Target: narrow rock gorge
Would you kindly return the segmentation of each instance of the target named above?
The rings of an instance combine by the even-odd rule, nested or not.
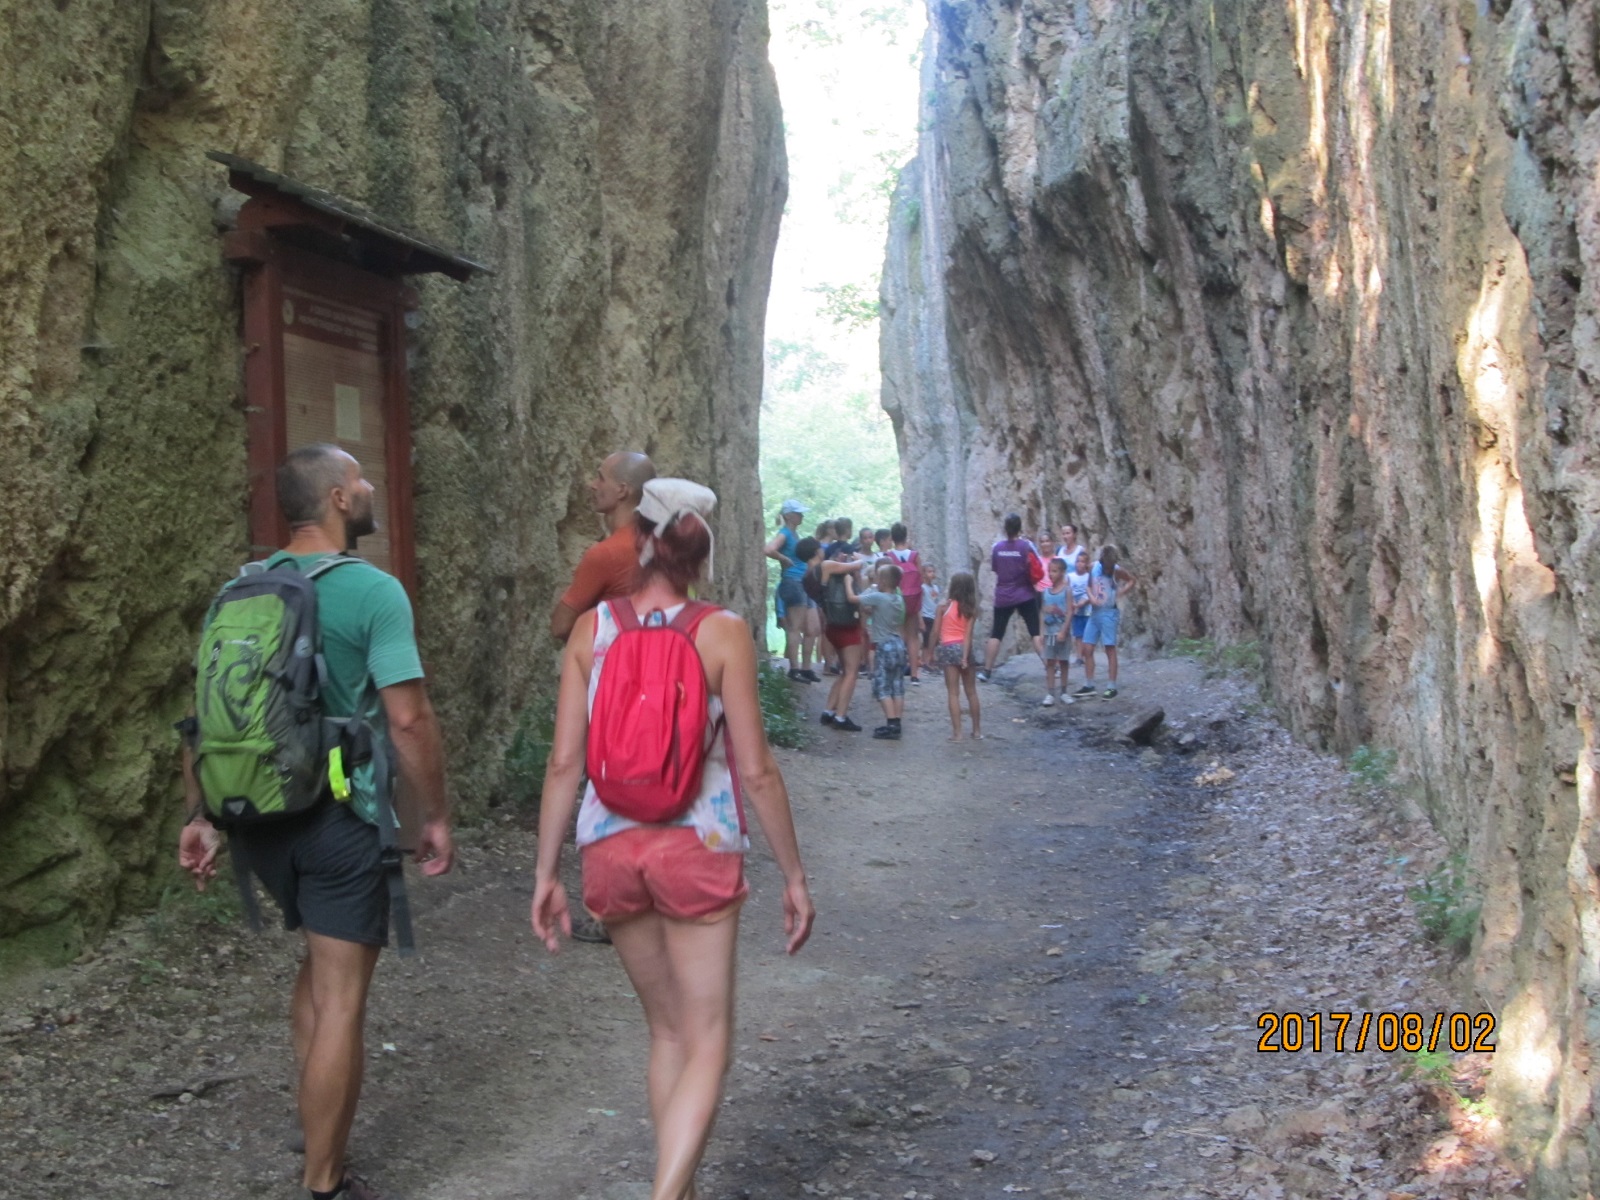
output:
[[[1599,1013],[1595,703],[1600,664],[1596,377],[1600,379],[1600,163],[1595,6],[1558,0],[1353,0],[1138,0],[931,0],[920,151],[895,197],[882,297],[884,397],[901,445],[909,521],[952,568],[983,559],[1005,510],[1023,510],[1031,526],[1076,518],[1095,544],[1113,540],[1145,584],[1124,627],[1155,647],[1181,636],[1260,642],[1273,701],[1310,743],[1346,751],[1364,742],[1393,747],[1433,822],[1474,870],[1484,904],[1470,963],[1472,987],[1501,1020],[1491,1098],[1540,1195],[1565,1198],[1600,1190],[1591,1060]]]
[[[468,283],[413,275],[418,301],[407,346],[416,501],[417,614],[424,659],[444,722],[457,801],[481,808],[500,789],[506,745],[523,711],[553,691],[555,658],[545,619],[581,550],[602,532],[582,484],[609,450],[643,447],[663,471],[702,478],[721,494],[717,594],[748,613],[763,603],[756,442],[764,306],[787,177],[763,0],[317,0],[285,6],[204,0],[0,0],[0,555],[0,961],[72,958],[119,913],[152,904],[171,871],[179,808],[174,720],[185,711],[197,624],[212,590],[246,557],[247,454],[240,279],[221,251],[241,199],[206,151],[225,151],[346,198],[488,265]]]

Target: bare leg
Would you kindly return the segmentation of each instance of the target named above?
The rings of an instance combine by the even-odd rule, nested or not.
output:
[[[309,1054],[315,1023],[311,992],[311,963],[309,954],[302,958],[292,994],[291,1011],[291,1031],[297,1081],[303,1073]]]
[[[693,1181],[716,1116],[729,1057],[733,1028],[735,950],[738,925],[737,914],[711,924],[674,921],[652,914],[607,927],[645,1010],[651,1041],[648,1088],[657,1145],[657,1169],[651,1200],[693,1200]]]
[[[1000,645],[1000,638],[992,637],[987,640],[985,647],[985,660],[983,669],[986,674],[992,672],[998,653]]]
[[[361,1088],[364,1063],[363,1031],[368,989],[380,949],[307,932],[307,957],[301,969],[310,1008],[309,1033],[299,1087],[299,1111],[307,1143],[303,1183],[310,1190],[331,1190],[343,1179],[346,1147]],[[300,1036],[301,1014],[295,1013],[296,1036]],[[303,990],[297,980],[296,1002]]]
[[[1118,661],[1117,648],[1113,646],[1106,646],[1105,651],[1107,663],[1107,673],[1110,686],[1115,687],[1118,676]]]
[[[784,633],[784,657],[789,669],[799,669],[800,665],[797,657],[799,639],[797,633],[798,618],[792,609],[786,609],[785,615],[781,623]]]
[[[981,738],[981,721],[980,704],[975,670],[970,667],[961,673],[968,701],[968,705],[972,728],[972,735],[974,739]]]
[[[853,646],[847,646],[840,649],[842,673],[836,684],[838,698],[833,710],[836,716],[842,717],[847,715],[859,674],[862,656],[862,647],[858,644]]]
[[[943,668],[947,690],[947,697],[952,729],[951,740],[960,740],[961,731],[960,682],[962,672],[957,666],[947,666]]]
[[[1086,685],[1093,687],[1095,678],[1095,665],[1094,658],[1095,644],[1083,643],[1083,652],[1085,679]]]
[[[903,637],[907,650],[907,661],[910,671],[910,676],[914,681],[920,679],[921,659],[921,644],[920,640],[921,624],[920,609],[908,612],[903,623]]]

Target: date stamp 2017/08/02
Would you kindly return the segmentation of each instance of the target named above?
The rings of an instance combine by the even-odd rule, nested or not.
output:
[[[1307,1013],[1289,1012],[1261,1012],[1256,1025],[1262,1032],[1256,1047],[1259,1052],[1321,1052],[1327,1048],[1337,1053],[1349,1051],[1362,1052],[1371,1045],[1381,1051],[1434,1052],[1443,1047],[1455,1052],[1494,1052],[1493,1036],[1496,1020],[1492,1013],[1349,1012]]]

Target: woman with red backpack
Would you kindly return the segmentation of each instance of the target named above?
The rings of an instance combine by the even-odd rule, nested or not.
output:
[[[553,953],[572,928],[567,896],[558,874],[560,852],[585,768],[589,777],[577,819],[585,907],[606,927],[639,997],[651,1035],[647,1083],[658,1153],[651,1200],[687,1200],[717,1112],[732,1044],[735,951],[740,907],[747,893],[742,868],[746,839],[742,795],[748,795],[783,876],[786,950],[795,954],[808,939],[814,918],[784,782],[766,740],[757,690],[756,651],[749,627],[738,615],[687,598],[712,556],[712,491],[684,479],[657,479],[645,484],[636,517],[640,570],[634,592],[580,616],[565,650],[553,744],[543,787],[532,927]]]
[[[923,579],[918,552],[908,546],[908,529],[903,523],[897,522],[890,529],[893,547],[887,554],[902,570],[900,587],[905,607],[904,630],[903,636],[909,653],[909,673],[912,683],[919,684],[921,663]]]

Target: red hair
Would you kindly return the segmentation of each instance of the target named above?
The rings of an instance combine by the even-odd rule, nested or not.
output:
[[[654,548],[651,561],[640,566],[636,585],[641,588],[652,578],[659,577],[676,591],[687,594],[690,586],[699,578],[711,550],[712,542],[711,534],[703,519],[691,513],[681,516],[660,533],[656,532],[655,524],[646,517],[635,513],[636,545],[641,554],[653,542]]]

